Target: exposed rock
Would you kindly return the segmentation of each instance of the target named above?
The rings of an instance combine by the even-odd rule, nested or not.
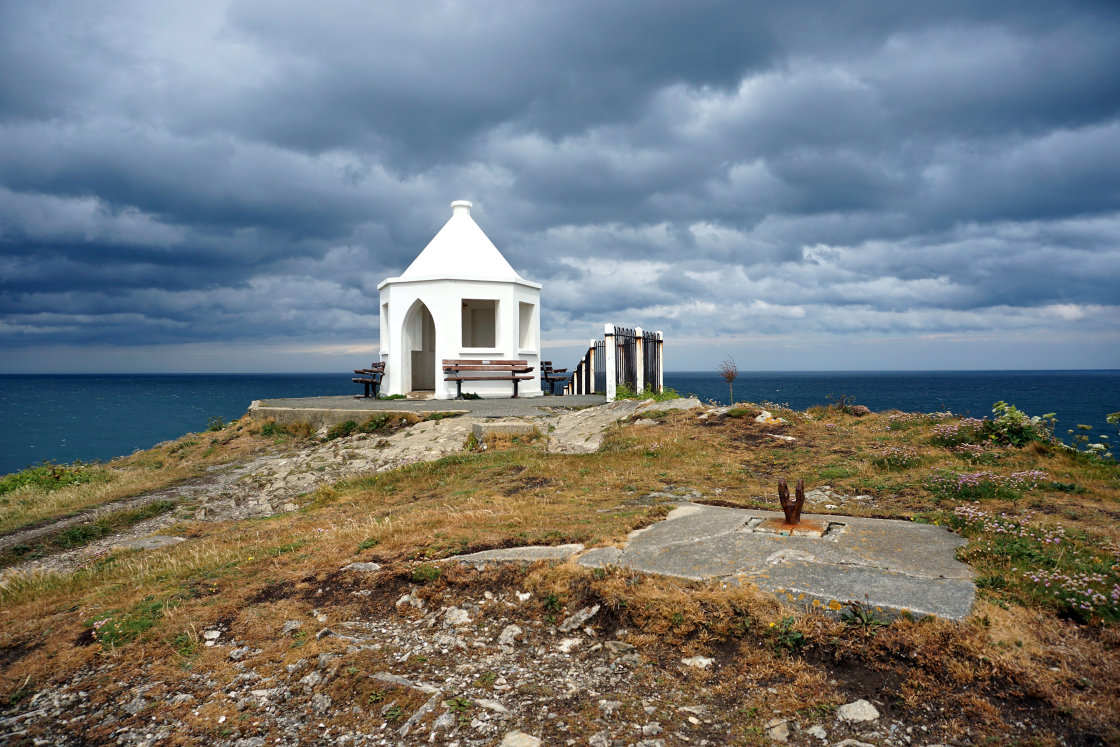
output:
[[[617,655],[626,653],[635,649],[634,645],[615,640],[611,640],[606,642],[604,645],[610,653]]]
[[[495,700],[478,698],[474,701],[478,706],[494,712],[503,714],[509,712],[508,708],[501,703]]]
[[[442,693],[436,690],[432,695],[404,724],[398,731],[398,734],[403,737],[409,734],[413,726],[421,721],[427,713],[431,712],[443,698]]]
[[[321,715],[326,713],[330,708],[332,704],[332,700],[328,695],[321,693],[317,693],[312,696],[311,702],[312,710],[317,714]]]
[[[523,633],[522,628],[514,624],[511,624],[504,627],[498,637],[497,642],[500,646],[511,647],[517,645],[519,639]]]
[[[337,633],[329,628],[324,628],[315,634],[316,640],[320,640],[327,637],[334,637],[338,635]]]
[[[561,640],[557,646],[557,650],[565,654],[569,653],[581,643],[581,639],[577,638],[567,638]]]
[[[597,705],[600,711],[605,715],[610,716],[622,705],[620,700],[599,700]]]
[[[452,626],[461,626],[471,624],[472,620],[467,611],[456,607],[449,607],[444,614],[444,624]]]
[[[281,628],[281,635],[288,635],[303,627],[302,621],[296,620],[287,620]]]
[[[381,565],[373,562],[354,562],[343,567],[342,570],[366,573],[376,572],[381,570]]]
[[[610,737],[610,731],[604,730],[594,734],[589,738],[588,743],[589,747],[611,747],[612,743]]]
[[[601,606],[597,604],[592,606],[586,607],[568,617],[561,622],[557,629],[561,632],[569,632],[582,626],[596,614],[597,614]]]
[[[540,739],[534,736],[525,733],[519,730],[515,730],[505,734],[504,738],[499,745],[499,747],[539,747],[542,743]]]
[[[842,721],[853,723],[858,723],[872,721],[879,718],[880,714],[876,708],[866,700],[861,699],[841,706],[837,709],[837,717]]]
[[[810,726],[806,731],[807,734],[823,741],[827,741],[827,733],[823,726],[819,725]]]
[[[769,738],[778,742],[787,742],[790,734],[788,720],[781,718],[775,718],[768,721],[765,727]]]
[[[399,598],[396,602],[396,607],[400,607],[405,604],[407,604],[417,609],[424,609],[425,605],[425,601],[415,595],[415,589]]]
[[[709,669],[714,663],[714,659],[707,657],[697,655],[680,661],[687,666],[703,670]]]
[[[150,703],[146,699],[141,696],[138,696],[123,706],[123,710],[130,715],[135,715],[146,709]]]

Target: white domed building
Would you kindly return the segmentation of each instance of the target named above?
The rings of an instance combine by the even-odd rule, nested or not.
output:
[[[440,400],[456,397],[456,382],[445,381],[442,362],[446,359],[489,360],[524,360],[533,368],[534,378],[520,382],[519,396],[542,396],[539,374],[540,358],[540,284],[522,279],[471,217],[469,201],[452,201],[452,217],[400,276],[384,280],[378,287],[380,294],[380,358],[387,366],[381,392],[388,395],[428,395]],[[509,398],[513,393],[512,382],[482,380],[463,384],[463,390],[488,398]]]

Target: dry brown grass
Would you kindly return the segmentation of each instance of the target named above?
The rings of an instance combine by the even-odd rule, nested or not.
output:
[[[857,418],[823,408],[811,414],[779,412],[789,425],[757,425],[752,417],[699,420],[692,413],[669,413],[652,426],[615,428],[595,455],[553,455],[532,439],[497,439],[481,450],[320,488],[301,512],[261,520],[221,523],[190,522],[175,529],[191,541],[165,550],[122,554],[70,576],[9,577],[0,588],[0,692],[9,697],[110,657],[118,679],[144,664],[165,683],[183,675],[184,657],[175,639],[197,642],[189,667],[225,682],[235,674],[230,662],[214,650],[197,646],[198,631],[220,622],[249,645],[263,648],[276,667],[341,646],[327,638],[295,647],[273,635],[283,622],[305,612],[310,602],[331,608],[332,619],[396,613],[388,601],[408,586],[415,564],[500,546],[578,542],[591,546],[619,543],[632,530],[660,519],[670,507],[643,499],[652,490],[684,485],[733,504],[771,506],[778,477],[874,496],[873,515],[903,517],[938,508],[921,487],[921,478],[939,465],[966,466],[957,457],[929,444],[925,426],[890,432],[886,413]],[[771,711],[801,715],[805,724],[870,687],[913,719],[929,717],[961,736],[970,728],[999,737],[1002,723],[1027,711],[1049,713],[1043,743],[1072,728],[1115,739],[1120,701],[1116,627],[1081,627],[1045,610],[983,601],[966,624],[897,621],[887,628],[864,630],[785,607],[757,590],[639,576],[612,569],[595,572],[570,564],[472,571],[446,563],[438,580],[419,591],[442,605],[483,589],[527,588],[562,605],[561,611],[539,610],[540,620],[562,617],[587,604],[602,603],[604,629],[628,628],[646,656],[717,704],[742,711],[736,738],[750,744]],[[1082,485],[1085,494],[1037,491],[1016,503],[993,503],[992,509],[1030,506],[1069,526],[1116,538],[1117,475],[1063,453],[1008,450],[996,470],[1027,469],[1044,462],[1053,479]],[[211,464],[241,458],[275,446],[276,437],[259,436],[259,427],[241,423],[220,434],[198,434],[121,461],[120,494]],[[109,610],[128,612],[150,596],[168,602],[154,627],[117,651],[91,642],[86,621]],[[355,560],[375,560],[387,566],[373,582],[378,594],[363,600],[341,594],[315,598],[316,589],[336,587],[338,568]],[[883,470],[872,463],[878,445],[902,443],[921,457],[911,469]],[[698,653],[720,661],[719,675],[682,669],[678,660]],[[183,710],[182,719],[204,730],[207,707]],[[388,658],[367,653],[363,670],[387,666]],[[110,681],[97,698],[118,697]],[[785,645],[790,632],[801,634],[801,645]],[[368,698],[368,680],[351,690]],[[794,436],[795,442],[773,439],[773,433]]]

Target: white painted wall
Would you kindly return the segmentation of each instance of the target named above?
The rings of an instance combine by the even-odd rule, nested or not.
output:
[[[387,375],[381,391],[387,394],[408,394],[413,382],[413,350],[419,349],[423,336],[416,304],[421,302],[432,315],[435,329],[434,357],[432,361],[436,400],[454,398],[456,390],[455,382],[445,382],[442,367],[443,359],[525,359],[533,369],[534,378],[519,384],[519,396],[542,396],[539,376],[540,354],[540,288],[504,281],[454,280],[430,280],[411,281],[396,279],[382,286],[382,359],[387,365]],[[498,301],[496,346],[486,348],[464,347],[462,336],[462,305],[464,299],[492,299]],[[507,382],[482,381],[464,385],[463,392],[473,392],[487,398],[509,398],[512,393],[512,384]],[[532,304],[534,310],[530,320],[530,347],[521,348],[520,303]],[[388,314],[383,313],[387,304]]]

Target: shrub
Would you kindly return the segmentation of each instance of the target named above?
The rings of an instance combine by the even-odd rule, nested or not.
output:
[[[1031,417],[1006,402],[1000,401],[993,405],[994,419],[963,418],[956,422],[933,426],[931,443],[952,448],[963,444],[989,444],[1022,447],[1031,442],[1048,443],[1053,441],[1052,431],[1056,421],[1053,413]]]
[[[213,432],[221,431],[225,428],[226,424],[223,418],[219,416],[214,416],[209,418],[208,423],[208,431]]]
[[[331,440],[352,435],[358,431],[359,427],[356,421],[348,420],[344,422],[336,425],[329,428],[326,436],[328,440]]]
[[[1028,416],[1017,408],[1000,400],[993,405],[994,420],[986,421],[984,431],[989,441],[1020,447],[1032,442],[1048,443],[1053,440],[1052,431],[1056,422],[1055,413],[1032,417]]]
[[[414,568],[411,575],[412,580],[417,583],[426,583],[433,582],[439,579],[441,575],[441,570],[439,566],[425,563]]]

